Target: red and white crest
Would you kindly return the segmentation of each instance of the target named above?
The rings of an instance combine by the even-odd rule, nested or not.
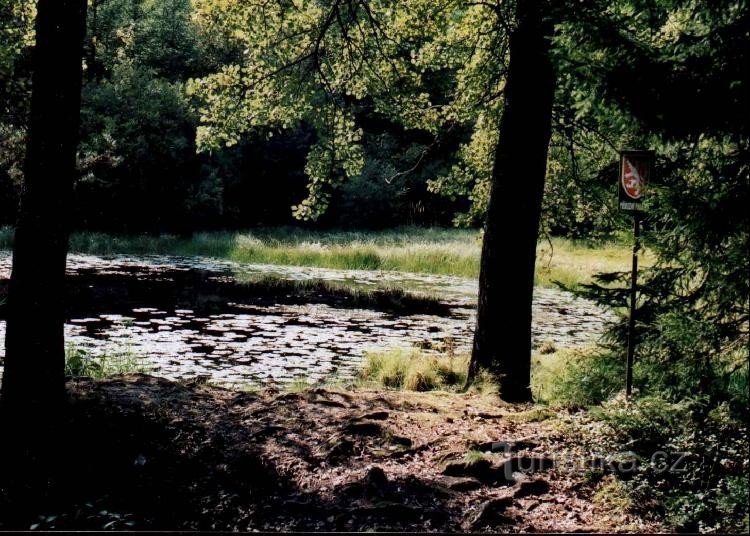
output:
[[[641,160],[628,156],[624,156],[622,160],[623,168],[621,174],[622,186],[625,193],[632,199],[640,199],[642,195],[648,179],[649,167],[649,161]]]

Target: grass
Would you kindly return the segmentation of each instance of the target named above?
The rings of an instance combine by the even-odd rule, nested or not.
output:
[[[144,372],[148,370],[133,353],[127,350],[93,356],[90,352],[80,348],[68,346],[65,353],[65,375],[69,377],[87,377],[97,379],[102,379],[112,375]]]
[[[583,240],[574,240],[562,238],[553,238],[550,242],[544,241],[540,242],[537,251],[537,262],[535,284],[544,287],[550,287],[559,282],[568,287],[574,287],[580,284],[591,283],[594,274],[602,272],[629,271],[632,260],[632,247],[622,240],[613,240],[606,242],[595,242]],[[653,256],[647,252],[640,252],[639,263],[643,266],[647,266],[653,263]]]
[[[543,347],[532,355],[532,391],[535,401],[558,407],[578,408],[592,406],[610,398],[624,387],[624,365],[621,357],[601,350],[595,345],[581,347],[567,348],[542,353]]]
[[[445,274],[473,277],[478,273],[478,258],[480,246],[477,232],[472,230],[443,229],[407,227],[377,232],[341,231],[313,231],[290,227],[260,228],[245,232],[198,233],[189,240],[168,235],[116,236],[98,233],[75,233],[71,239],[71,250],[97,254],[122,253],[196,255],[224,258],[245,263],[308,266],[341,269],[391,270],[410,272]]]
[[[248,231],[196,233],[192,238],[183,238],[173,235],[116,235],[93,232],[74,233],[70,240],[71,251],[101,255],[122,254],[165,254],[185,256],[207,256],[247,263],[290,265],[343,269],[383,270],[450,275],[473,278],[478,276],[481,247],[480,232],[471,229],[400,227],[383,231],[320,231],[289,227],[260,227]],[[627,271],[630,265],[630,246],[624,241],[597,242],[552,238],[550,242],[540,240],[537,262],[536,284],[540,286],[554,286],[556,281],[571,286],[591,281],[593,274],[599,271]],[[0,228],[0,249],[12,247],[12,234],[9,227]],[[640,262],[647,265],[651,258],[647,255]]]
[[[360,375],[361,380],[366,383],[372,383],[387,388],[400,389],[414,391],[426,391],[461,388],[466,381],[467,360],[465,356],[457,357],[451,354],[445,355],[429,355],[417,349],[394,348],[386,351],[368,352]]]
[[[384,351],[374,351],[365,353],[365,360],[357,382],[357,387],[371,387],[423,392],[428,391],[460,391],[465,387],[469,358],[468,354],[455,354],[449,344],[443,353],[426,352],[417,348],[394,348]],[[485,395],[497,395],[497,386],[487,375],[481,374],[470,387],[470,391]]]
[[[594,502],[615,514],[623,514],[632,511],[634,506],[634,502],[623,483],[612,475],[606,475],[593,496]]]

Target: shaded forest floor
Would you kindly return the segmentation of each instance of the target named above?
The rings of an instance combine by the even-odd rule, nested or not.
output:
[[[317,388],[297,392],[268,390],[253,392],[232,391],[197,383],[177,383],[145,375],[134,374],[102,380],[77,380],[68,384],[69,403],[65,410],[65,436],[56,447],[56,474],[49,476],[46,496],[0,490],[0,528],[82,529],[325,530],[487,531],[650,531],[664,530],[615,507],[602,493],[610,476],[590,470],[594,460],[575,432],[581,414],[551,411],[530,406],[507,406],[487,395],[327,389]]]

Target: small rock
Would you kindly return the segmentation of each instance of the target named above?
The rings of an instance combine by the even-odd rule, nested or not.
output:
[[[408,447],[411,447],[413,443],[411,439],[407,437],[395,435],[389,437],[390,443],[397,445]]]
[[[446,477],[442,483],[449,489],[456,491],[471,491],[480,488],[482,485],[480,481],[474,478],[468,477]]]
[[[492,464],[489,460],[483,459],[479,459],[472,463],[468,463],[463,461],[451,461],[447,463],[442,470],[442,474],[448,476],[471,476],[478,477],[481,475],[485,475],[492,469]]]
[[[484,459],[480,459],[470,463],[459,461],[448,462],[444,467],[442,474],[447,476],[468,477],[473,477],[484,484],[491,485],[506,485],[516,483],[512,476],[512,472],[505,473],[503,467],[494,467],[490,460]]]
[[[512,523],[512,519],[504,514],[506,508],[512,505],[513,500],[509,497],[489,499],[480,506],[478,512],[472,519],[469,525],[474,529],[480,528],[488,525],[492,525]]]
[[[344,427],[344,432],[349,434],[367,436],[378,436],[382,434],[382,427],[379,423],[370,421],[364,421],[362,422],[351,422]]]
[[[549,483],[540,479],[532,480],[521,482],[514,494],[515,499],[535,495],[541,495],[548,492],[550,488]]]
[[[502,467],[494,467],[491,461],[483,458],[469,463],[462,461],[456,461],[448,462],[443,469],[442,473],[447,476],[459,476],[474,477],[483,484],[493,486],[514,484],[515,482],[511,472],[506,475]]]
[[[388,485],[388,479],[383,469],[377,466],[371,466],[369,469],[365,477],[365,485],[372,491],[382,492]]]

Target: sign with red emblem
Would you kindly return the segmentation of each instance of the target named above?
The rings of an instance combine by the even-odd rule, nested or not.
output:
[[[643,212],[643,205],[644,193],[651,178],[654,156],[653,151],[622,151],[620,155],[619,194],[619,207],[622,211],[629,212]]]

